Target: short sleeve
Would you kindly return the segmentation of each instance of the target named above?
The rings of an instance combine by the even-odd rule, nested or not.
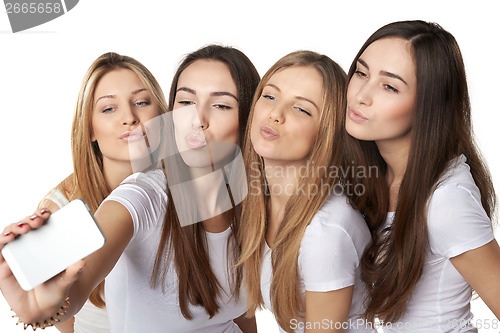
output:
[[[306,291],[323,292],[341,289],[355,284],[356,270],[359,264],[360,253],[358,253],[351,237],[342,227],[330,224],[318,223],[314,225],[310,224],[302,240],[299,256],[299,269]]]
[[[494,239],[491,223],[481,204],[480,193],[475,184],[463,183],[453,183],[442,186],[436,189],[430,201],[428,209],[428,225],[430,246],[433,253],[438,254],[447,258],[452,258],[470,250],[478,248],[488,243]]]
[[[104,201],[115,201],[123,205],[129,212],[132,218],[134,227],[134,237],[139,232],[147,230],[156,225],[161,220],[165,213],[167,199],[165,189],[165,179],[163,174],[154,173],[137,173],[125,179]]]

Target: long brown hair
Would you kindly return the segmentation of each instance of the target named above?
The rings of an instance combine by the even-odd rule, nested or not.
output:
[[[79,93],[72,127],[71,142],[74,172],[59,185],[60,190],[71,200],[81,198],[85,200],[92,212],[95,212],[103,200],[110,194],[111,190],[107,184],[103,172],[102,154],[96,141],[92,142],[92,133],[91,118],[94,102],[94,91],[100,79],[106,74],[113,70],[124,69],[132,70],[139,78],[151,95],[154,102],[158,107],[161,113],[167,112],[167,105],[160,86],[151,72],[142,64],[133,58],[112,52],[108,52],[100,56],[91,64],[84,77]],[[103,308],[105,304],[101,296],[104,288],[104,282],[101,282],[97,288],[92,292],[89,298],[94,305]]]
[[[359,57],[372,42],[383,38],[394,37],[403,38],[410,43],[416,67],[417,95],[412,126],[411,146],[406,169],[399,191],[398,202],[392,227],[385,233],[377,233],[387,217],[389,189],[385,179],[387,167],[374,142],[358,142],[358,154],[353,150],[346,153],[361,165],[377,165],[382,176],[377,180],[362,180],[368,186],[365,197],[352,198],[355,204],[367,218],[374,240],[362,258],[362,276],[369,289],[369,302],[366,312],[367,319],[372,320],[377,316],[387,322],[398,320],[405,312],[412,293],[422,275],[428,243],[427,214],[427,204],[451,160],[461,154],[465,155],[473,178],[480,191],[482,204],[488,216],[492,218],[496,200],[490,174],[475,144],[472,129],[469,98],[464,65],[459,47],[454,37],[437,24],[420,21],[405,21],[388,24],[369,37],[356,56],[349,70],[348,79],[352,78]],[[367,184],[372,181],[376,184]]]
[[[303,184],[316,184],[318,189],[331,188],[340,180],[336,177],[329,177],[328,172],[317,172],[317,170],[327,170],[330,166],[340,165],[343,147],[337,142],[343,142],[343,134],[341,130],[345,105],[345,90],[346,76],[344,71],[328,57],[311,51],[297,51],[283,57],[267,71],[259,85],[255,94],[244,143],[244,158],[248,176],[253,184],[255,179],[263,190],[266,186],[264,163],[253,148],[250,138],[251,121],[255,104],[260,97],[264,86],[277,71],[291,66],[308,66],[314,68],[321,74],[323,91],[319,128],[309,159],[307,174],[299,180],[299,187]],[[285,208],[285,213],[272,248],[272,264],[273,276],[271,284],[271,300],[274,313],[279,325],[288,332],[293,332],[290,327],[290,319],[299,318],[299,312],[304,310],[300,290],[300,280],[298,266],[298,257],[301,239],[308,225],[329,196],[330,191],[321,191],[319,195],[311,196],[297,192],[290,197]],[[248,292],[249,315],[254,314],[257,308],[262,308],[263,302],[260,285],[264,243],[267,224],[267,202],[270,198],[262,190],[257,193],[250,193],[244,201],[242,209],[242,223],[239,236],[242,244],[242,253],[239,265],[244,265],[245,281]],[[318,169],[312,170],[311,164]]]
[[[203,306],[211,318],[217,313],[220,307],[217,301],[220,288],[220,284],[211,269],[205,232],[201,223],[197,223],[182,227],[170,191],[167,191],[168,198],[167,209],[151,280],[152,288],[160,285],[164,286],[168,263],[173,259],[179,282],[178,295],[181,312],[185,318],[192,319],[189,309],[188,304]],[[173,109],[177,88],[178,79],[183,71],[196,60],[212,60],[224,63],[228,68],[237,88],[239,128],[239,139],[243,137],[254,92],[259,82],[259,74],[249,59],[240,51],[234,48],[215,45],[208,45],[186,56],[175,73],[172,82],[169,99],[169,109]],[[239,225],[238,209],[234,209],[231,213],[231,227],[233,236],[228,240],[228,248],[232,241],[234,245],[231,259],[228,251],[228,266],[234,265],[238,259],[240,252],[234,238],[237,233]],[[238,298],[242,276],[241,270],[236,272],[230,267],[230,274],[233,278],[232,288],[234,297]]]

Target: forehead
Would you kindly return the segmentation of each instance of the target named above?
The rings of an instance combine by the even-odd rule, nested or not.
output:
[[[230,92],[236,95],[237,90],[236,85],[232,77],[228,66],[223,62],[215,60],[197,60],[183,70],[179,77],[177,87],[186,87],[201,91],[205,90],[212,91],[225,91]]]
[[[144,85],[137,75],[132,70],[126,69],[116,69],[118,70],[113,70],[103,75],[99,80],[96,86],[94,93],[96,96],[106,94],[116,94],[122,92],[130,92],[139,89],[144,88]]]
[[[385,71],[397,74],[409,80],[413,77],[416,77],[416,67],[410,42],[402,38],[394,37],[390,37],[376,40],[366,48],[360,57],[368,65],[371,72]]]
[[[276,86],[283,92],[294,95],[308,98],[313,100],[316,102],[321,100],[323,80],[322,76],[318,70],[311,66],[293,66],[291,67],[287,67],[279,70],[271,76],[267,84],[271,84]]]

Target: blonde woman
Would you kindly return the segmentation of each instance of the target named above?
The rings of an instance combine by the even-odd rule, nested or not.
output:
[[[240,278],[233,272],[234,258],[238,253],[233,234],[239,220],[235,209],[208,218],[195,225],[181,226],[177,212],[180,207],[171,205],[173,190],[166,191],[166,168],[133,174],[123,181],[104,201],[94,214],[107,239],[103,248],[71,266],[56,279],[52,279],[28,292],[22,290],[4,261],[0,256],[0,287],[6,299],[23,322],[39,327],[49,323],[69,296],[71,305],[62,320],[78,311],[95,286],[106,277],[106,301],[112,332],[157,332],[256,333],[255,319],[246,317],[246,294],[240,291]],[[181,64],[172,83],[170,112],[160,119],[167,119],[170,114],[183,115],[186,109],[197,108],[199,117],[189,124],[192,132],[187,136],[163,142],[167,145],[186,139],[192,155],[204,154],[209,145],[213,148],[215,143],[230,143],[234,148],[238,144],[247,119],[253,94],[259,81],[259,76],[252,63],[241,51],[228,47],[209,45],[188,55]],[[22,229],[15,224],[7,227],[0,239],[0,246],[12,241],[15,235],[27,233],[32,228],[38,228],[50,214],[45,210],[38,210],[32,218],[24,218]],[[187,160],[181,152],[183,162],[196,171],[211,169],[211,165],[197,165]],[[169,139],[169,123],[162,122],[162,135]],[[167,185],[172,188],[172,178]]]
[[[151,118],[167,111],[166,101],[158,82],[146,67],[133,58],[110,52],[102,55],[95,60],[89,68],[83,80],[79,94],[72,129],[72,148],[74,172],[51,191],[38,206],[46,207],[53,213],[73,199],[82,198],[87,202],[91,210],[95,212],[101,203],[121,181],[132,173],[130,158],[126,153],[120,159],[116,159],[112,139],[117,140],[119,144],[126,145],[127,142],[119,138],[129,130],[137,127]],[[89,300],[75,317],[74,328],[72,319],[56,326],[62,332],[87,332],[92,333],[109,332],[109,324],[102,295],[104,290],[104,281],[91,294]]]
[[[242,254],[240,263],[244,263],[245,279],[249,294],[249,315],[264,305],[273,312],[282,332],[328,332],[355,331],[369,331],[357,317],[363,313],[363,289],[360,277],[359,259],[370,240],[369,231],[361,215],[348,204],[338,177],[344,150],[342,124],[344,107],[345,72],[328,57],[309,51],[298,51],[285,56],[269,69],[258,86],[254,99],[244,145],[245,162],[250,183],[248,196],[243,205],[241,230]]]

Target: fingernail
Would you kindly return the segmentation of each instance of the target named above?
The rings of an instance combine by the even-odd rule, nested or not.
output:
[[[27,224],[28,223],[24,223],[20,222],[22,223],[18,223],[18,227],[22,228],[23,226]]]
[[[9,236],[13,234],[12,232],[7,232],[9,233],[4,233],[3,236]]]
[[[30,220],[33,220],[37,218],[39,216],[37,215],[32,215],[30,218]]]
[[[49,213],[49,210],[43,209],[39,212],[42,214],[42,215],[46,213]]]

